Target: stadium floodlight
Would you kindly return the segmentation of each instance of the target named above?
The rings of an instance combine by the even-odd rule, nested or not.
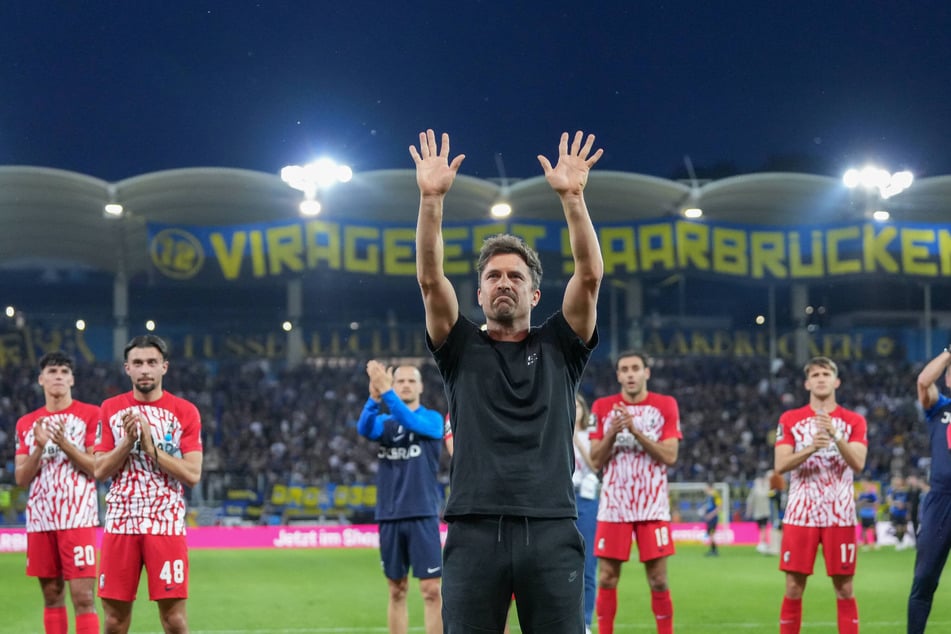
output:
[[[145,323],[145,327],[147,331],[152,332],[156,329],[156,324],[154,320],[149,319]]]
[[[299,206],[300,214],[303,216],[317,216],[323,208],[319,200],[313,199],[304,199]]]
[[[76,330],[80,331],[84,331],[86,328],[86,322],[82,319],[77,319],[76,323],[75,321],[75,326]]]
[[[104,216],[108,218],[118,218],[122,216],[124,212],[124,208],[123,205],[117,202],[117,188],[113,183],[108,186],[108,201],[103,208]]]
[[[494,203],[490,209],[490,214],[495,218],[505,218],[510,216],[512,212],[511,204],[504,200],[501,199],[495,203]]]
[[[123,214],[124,208],[121,204],[115,203],[108,203],[104,205],[104,212],[107,216],[114,217],[118,217]]]
[[[877,191],[880,198],[887,199],[910,187],[914,180],[912,172],[905,170],[891,173],[884,169],[869,165],[861,169],[851,168],[846,171],[843,176],[843,184],[851,189],[860,187],[870,191]]]
[[[5,309],[5,315],[9,318],[13,318],[16,314],[16,310],[14,306],[10,305],[8,305]]]
[[[293,330],[293,324],[290,320],[285,320],[282,324],[282,328],[285,332],[289,332]]]
[[[685,218],[692,219],[697,219],[702,217],[703,213],[702,209],[698,207],[688,207],[683,210],[683,214]]]
[[[510,191],[509,182],[506,175],[503,159],[501,153],[496,153],[495,158],[496,163],[499,174],[500,189],[496,199],[489,210],[491,217],[499,219],[507,218],[512,215],[513,210],[510,199]]]
[[[329,158],[321,158],[305,165],[289,165],[282,168],[280,173],[281,179],[291,187],[304,193],[304,202],[316,202],[317,195],[320,190],[328,189],[337,183],[345,183],[351,181],[353,174],[352,168],[346,165],[340,164]],[[319,202],[315,205],[301,205],[301,215],[316,215],[321,209]]]
[[[886,222],[890,217],[890,213],[886,210],[874,210],[871,215],[873,219],[877,222]]]

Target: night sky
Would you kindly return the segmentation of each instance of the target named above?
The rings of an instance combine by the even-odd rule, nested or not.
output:
[[[911,169],[920,177],[951,172],[951,2],[503,2],[499,1],[401,2],[96,1],[75,9],[65,2],[6,0],[0,4],[0,165],[34,165],[72,170],[113,181],[157,170],[195,166],[236,167],[276,173],[282,166],[329,154],[361,171],[412,168],[406,148],[426,126],[452,133],[453,151],[468,154],[462,173],[485,178],[500,177],[498,156],[508,178],[539,175],[536,154],[555,155],[559,132],[579,128],[596,133],[606,153],[598,168],[672,177],[682,174],[687,154],[700,174],[724,168],[742,173],[782,167],[837,175],[848,166],[873,158],[891,170]]]

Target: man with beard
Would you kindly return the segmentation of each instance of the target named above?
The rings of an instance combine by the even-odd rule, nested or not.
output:
[[[650,602],[658,634],[673,633],[673,608],[667,573],[667,558],[676,553],[671,532],[667,469],[676,462],[681,438],[679,407],[674,397],[649,391],[647,385],[651,373],[648,356],[642,351],[630,350],[619,353],[616,363],[616,378],[622,389],[619,393],[597,399],[591,407],[595,428],[591,435],[591,457],[596,469],[604,468],[594,549],[599,561],[598,591],[596,605],[599,634],[613,634],[618,605],[617,591],[622,565],[630,559],[632,540],[636,541],[640,560],[644,565],[651,596]]]
[[[185,529],[186,509],[183,486],[195,487],[199,482],[202,464],[201,425],[197,408],[191,403],[163,390],[162,380],[168,369],[167,344],[154,334],[134,337],[124,348],[125,370],[132,382],[132,391],[105,400],[101,407],[101,436],[96,447],[96,478],[102,480],[113,479],[106,498],[105,532],[102,545],[99,588],[105,615],[104,634],[126,634],[131,623],[132,609],[143,565],[147,574],[150,599],[158,603],[160,622],[166,634],[181,634],[187,632],[186,604],[189,568]]]
[[[376,516],[379,526],[381,563],[389,588],[387,619],[390,634],[407,634],[409,620],[407,599],[409,567],[419,581],[424,605],[425,634],[442,633],[440,585],[442,570],[439,513],[441,502],[437,477],[443,432],[443,416],[419,404],[424,382],[417,367],[406,365],[388,369],[379,362],[371,359],[367,365],[369,396],[357,424],[358,433],[370,440],[379,442]],[[381,413],[381,404],[385,406],[387,412]]]
[[[539,301],[542,269],[538,254],[517,237],[505,234],[486,238],[478,257],[478,300],[486,319],[484,328],[460,314],[458,297],[444,270],[443,203],[465,156],[450,159],[448,133],[438,143],[432,129],[419,134],[419,148],[411,146],[420,194],[416,242],[417,273],[425,308],[427,342],[445,384],[455,445],[450,480],[451,489],[444,516],[450,524],[443,559],[443,617],[446,634],[502,632],[511,596],[514,591],[520,626],[526,633],[573,634],[584,631],[583,594],[584,544],[574,524],[576,509],[573,489],[575,394],[589,357],[597,341],[596,304],[604,266],[583,194],[589,171],[602,155],[602,150],[592,151],[595,137],[578,131],[569,145],[569,134],[562,133],[555,167],[543,155],[538,158],[548,182],[561,200],[575,267],[564,292],[560,309],[539,326],[532,327],[530,314]]]
[[[813,572],[818,546],[822,545],[827,574],[831,577],[837,602],[837,621],[839,634],[853,634],[859,632],[859,617],[853,587],[857,549],[856,518],[853,473],[863,471],[867,454],[867,423],[863,416],[836,403],[836,391],[840,384],[837,365],[828,357],[814,357],[804,367],[804,386],[809,394],[809,404],[783,413],[779,420],[774,450],[775,470],[780,474],[791,472],[789,495],[783,522],[780,568],[786,575],[785,591],[780,614],[780,634],[796,634],[800,633],[802,618],[802,598],[808,578]]]

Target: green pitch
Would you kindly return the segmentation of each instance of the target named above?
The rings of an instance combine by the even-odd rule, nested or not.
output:
[[[189,618],[192,634],[274,634],[385,633],[387,589],[375,550],[278,550],[192,551]],[[724,547],[719,558],[705,558],[703,546],[678,544],[678,554],[670,560],[669,572],[678,633],[778,632],[778,615],[785,579],[777,569],[777,558],[757,554],[752,547]],[[914,551],[896,552],[891,548],[861,553],[855,586],[863,632],[890,633],[904,631],[905,607],[911,580]],[[1,554],[0,632],[14,634],[42,631],[39,583],[24,576],[24,554]],[[635,561],[625,565],[619,590],[617,632],[655,632],[643,567]],[[831,585],[824,572],[811,577],[804,601],[804,633],[835,633],[835,603]],[[928,631],[951,631],[951,577],[937,593]],[[159,634],[156,606],[147,600],[144,584],[134,611],[132,632]],[[410,606],[411,631],[422,632],[422,608],[415,582],[411,581]],[[513,632],[519,631],[513,614]]]

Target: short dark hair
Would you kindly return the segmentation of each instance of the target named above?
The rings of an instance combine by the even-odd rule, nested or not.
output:
[[[649,367],[651,362],[649,355],[644,351],[636,349],[629,349],[621,352],[617,355],[615,362],[615,370],[617,370],[621,359],[632,357],[639,357],[645,367]]]
[[[485,239],[481,248],[477,266],[477,271],[480,284],[483,271],[489,259],[500,254],[515,254],[521,257],[526,263],[531,273],[533,290],[539,290],[543,272],[541,263],[537,252],[526,244],[521,238],[510,234],[496,234]]]
[[[810,368],[817,367],[827,369],[831,371],[837,378],[839,373],[836,363],[829,358],[824,356],[816,356],[809,360],[804,366],[803,371],[806,378],[809,378]]]
[[[67,367],[72,371],[74,367],[74,359],[61,351],[52,351],[43,355],[39,360],[39,367],[40,371],[44,370],[47,367]]]
[[[126,345],[124,349],[124,359],[127,360],[129,352],[134,348],[143,348],[154,347],[161,353],[163,360],[167,360],[168,356],[168,345],[163,339],[155,335],[150,334],[137,336],[130,340]]]

